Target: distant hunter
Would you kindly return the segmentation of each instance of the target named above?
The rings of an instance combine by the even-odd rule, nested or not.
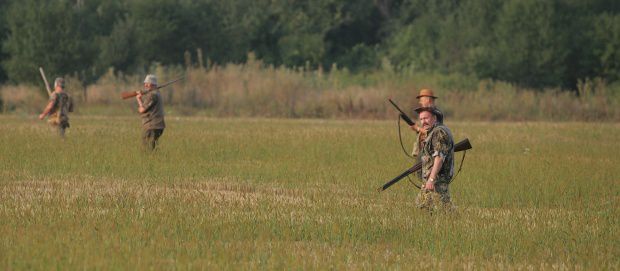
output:
[[[43,120],[47,116],[49,116],[48,123],[54,127],[58,128],[58,133],[63,139],[65,135],[65,130],[70,127],[68,113],[73,111],[73,103],[71,98],[65,91],[65,80],[59,77],[55,79],[54,86],[54,92],[52,92],[50,96],[49,101],[43,112],[39,115],[39,119]]]
[[[148,150],[155,150],[157,143],[165,128],[164,116],[163,101],[160,93],[157,89],[157,79],[155,75],[150,74],[146,76],[144,83],[144,88],[147,93],[137,92],[136,98],[138,105],[138,111],[142,119],[142,129],[143,127],[142,140],[143,146]]]

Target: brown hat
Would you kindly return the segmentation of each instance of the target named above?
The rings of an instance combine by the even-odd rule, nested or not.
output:
[[[418,99],[422,97],[431,97],[436,99],[439,97],[434,96],[433,91],[430,89],[423,88],[425,89],[421,89],[418,96],[416,98]]]

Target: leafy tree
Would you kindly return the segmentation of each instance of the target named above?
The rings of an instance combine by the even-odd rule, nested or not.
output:
[[[563,64],[569,52],[565,45],[567,36],[561,30],[556,12],[556,7],[552,1],[522,0],[512,0],[505,3],[495,26],[495,35],[496,45],[490,53],[490,66],[494,68],[495,72],[491,77],[511,82],[516,82],[527,87],[540,87],[560,85],[564,82],[565,68]]]
[[[8,79],[14,82],[38,82],[37,66],[43,66],[50,75],[78,74],[84,83],[92,82],[110,68],[127,73],[141,73],[155,62],[167,65],[178,65],[184,63],[184,53],[202,49],[204,57],[218,63],[243,62],[250,51],[267,64],[331,68],[332,62],[355,72],[376,68],[386,56],[396,68],[446,73],[460,73],[507,81],[529,87],[554,87],[575,88],[578,79],[600,77],[609,81],[620,81],[620,28],[620,2],[613,0],[549,0],[324,0],[243,0],[229,1],[207,0],[8,0],[0,2],[0,39],[2,43],[0,81]]]
[[[5,51],[10,56],[2,63],[8,74],[10,79],[17,82],[38,82],[38,66],[43,66],[49,74],[58,75],[68,74],[88,69],[92,63],[91,58],[95,50],[90,44],[91,36],[83,21],[84,17],[81,8],[68,1],[47,1],[25,0],[14,2],[10,5],[7,18],[7,22],[10,33],[4,44]]]
[[[132,18],[130,17],[120,19],[114,23],[111,34],[99,38],[100,49],[98,58],[96,64],[99,71],[105,70],[111,67],[121,71],[135,70],[138,63],[138,48],[136,47],[137,39],[135,24]]]
[[[441,37],[448,31],[455,28],[450,26],[455,24],[456,13],[458,6],[458,2],[446,0],[432,1],[409,0],[403,2],[399,16],[392,23],[392,33],[386,42],[387,50],[387,54],[392,62],[398,67],[408,67],[417,70],[439,70],[447,68],[442,66],[441,60],[449,50],[442,50],[438,43],[446,39]]]
[[[8,36],[8,28],[6,19],[8,6],[9,6],[9,1],[0,1],[0,44],[4,42]],[[8,78],[6,71],[0,65],[0,83],[5,82]],[[4,60],[8,58],[8,54],[3,51],[0,46],[0,63],[4,61]],[[0,102],[1,105],[1,99]]]
[[[594,44],[593,48],[593,52],[599,62],[596,72],[597,75],[610,81],[615,81],[620,80],[620,14],[614,15],[604,14],[593,20],[593,35],[592,40]]]
[[[183,63],[185,51],[194,51],[199,48],[205,49],[207,57],[219,59],[218,54],[227,49],[226,43],[222,41],[223,32],[218,13],[213,9],[213,5],[204,1],[154,0],[147,1],[132,1],[129,10],[130,16],[117,22],[114,34],[123,36],[134,35],[136,59],[137,64],[141,66],[147,66],[154,62],[159,62],[166,65]]]
[[[378,46],[384,36],[382,26],[392,14],[392,6],[390,1],[375,1],[365,0],[363,1],[344,1],[341,11],[340,10],[342,19],[335,22],[330,28],[324,36],[326,55],[322,62],[324,67],[329,67],[332,63],[336,63],[342,67],[346,67],[350,70],[354,71],[374,68],[378,66],[380,57],[379,58]]]

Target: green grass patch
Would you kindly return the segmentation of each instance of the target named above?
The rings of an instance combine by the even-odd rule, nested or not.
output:
[[[404,180],[380,194],[375,189],[413,164],[401,152],[394,121],[361,121],[254,119],[169,118],[157,153],[144,153],[140,146],[140,120],[136,117],[74,117],[63,142],[42,122],[26,117],[2,116],[0,130],[0,268],[7,269],[386,269],[616,269],[620,268],[619,229],[620,124],[560,123],[517,123],[447,122],[458,140],[468,137],[475,148],[467,153],[463,171],[451,186],[452,197],[458,207],[455,213],[430,216],[414,207],[415,188]],[[415,137],[405,134],[407,144]]]

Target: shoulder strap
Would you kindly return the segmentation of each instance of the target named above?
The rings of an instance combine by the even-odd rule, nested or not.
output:
[[[457,172],[448,183],[449,184],[456,179],[456,178],[459,174],[461,172],[464,161],[465,159],[466,151],[467,150],[463,151],[462,159]]]

